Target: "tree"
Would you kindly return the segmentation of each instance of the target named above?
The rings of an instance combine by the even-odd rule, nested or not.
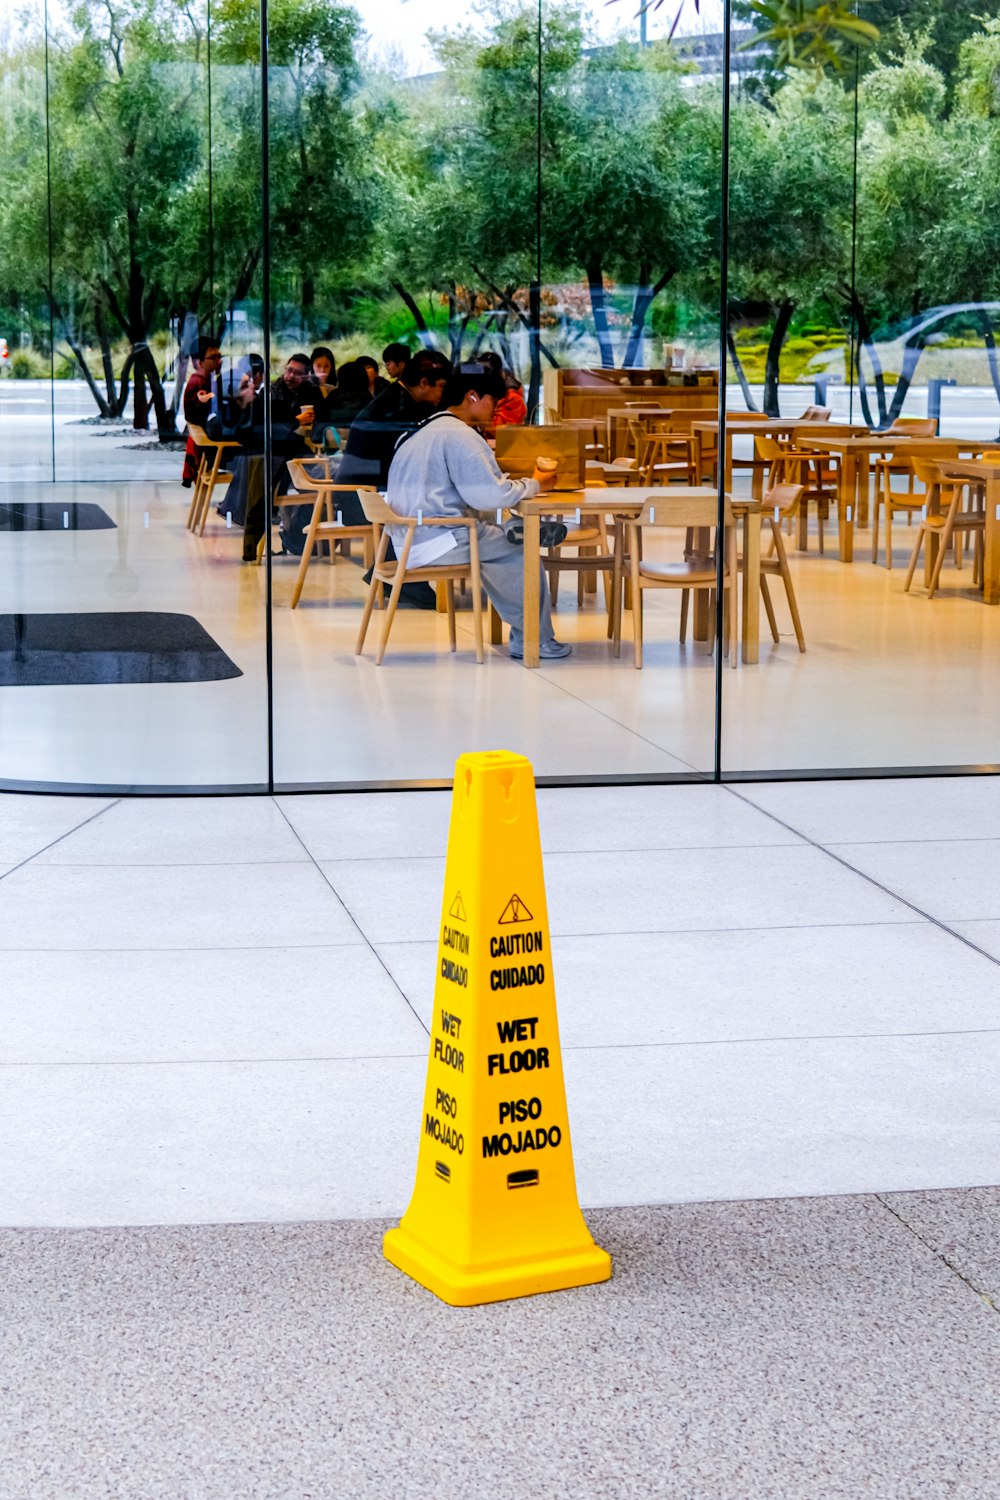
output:
[[[771,415],[779,415],[778,394],[781,352],[797,306],[834,298],[837,286],[848,277],[851,257],[852,157],[852,112],[849,98],[839,83],[829,79],[818,86],[797,77],[779,89],[772,107],[748,99],[733,110],[730,167],[729,321],[727,345],[749,407],[755,408],[739,359],[734,332],[740,321],[766,310],[773,324],[765,365],[764,410]]]

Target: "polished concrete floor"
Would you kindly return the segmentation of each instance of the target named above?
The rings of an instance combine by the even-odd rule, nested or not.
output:
[[[646,668],[634,671],[627,642],[621,660],[611,659],[601,608],[593,601],[578,610],[572,580],[563,583],[556,629],[575,645],[572,659],[527,671],[497,650],[475,666],[468,613],[460,615],[459,652],[449,655],[445,618],[422,612],[401,612],[384,666],[353,654],[362,593],[359,565],[314,563],[298,610],[289,607],[297,562],[275,557],[273,569],[274,776],[278,786],[297,787],[448,779],[459,752],[502,744],[529,756],[540,776],[704,775],[714,762],[715,672],[702,647],[677,643],[677,599],[658,595],[647,601]],[[66,503],[96,498],[117,524],[114,530],[0,534],[0,587],[8,612],[162,611],[193,615],[242,674],[227,681],[0,688],[0,780],[17,784],[128,788],[263,786],[269,775],[264,571],[240,564],[240,538],[214,516],[203,540],[183,527],[189,496],[177,483],[109,484],[7,485],[3,496]],[[871,565],[869,536],[862,533],[853,565],[841,565],[834,551],[791,555],[809,650],[797,652],[784,599],[777,600],[781,643],[763,642],[760,663],[723,674],[722,754],[728,771],[779,771],[993,764],[1000,758],[1000,704],[994,689],[1000,614],[966,593],[972,570],[947,569],[941,595],[930,603],[920,588],[903,595],[904,566],[913,533],[898,526],[894,570]]]
[[[579,1193],[594,1235],[615,1257],[611,1284],[467,1311],[449,1310],[382,1260],[380,1236],[408,1201],[419,1130],[449,803],[447,793],[140,800],[0,794],[0,1490],[5,1500],[373,1500],[388,1495],[510,1500],[858,1500],[991,1500],[996,1493],[1000,1181],[1000,778],[544,790],[539,795],[564,1062]]]

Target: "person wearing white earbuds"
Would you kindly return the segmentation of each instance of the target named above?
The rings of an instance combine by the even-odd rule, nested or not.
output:
[[[511,480],[500,471],[493,450],[483,435],[506,388],[500,375],[480,363],[458,367],[450,377],[442,395],[440,409],[398,442],[389,471],[385,500],[397,514],[464,517],[477,513],[480,568],[483,585],[499,614],[510,625],[510,656],[516,660],[523,657],[523,552],[510,542],[517,539],[495,523],[497,513],[555,487],[557,473],[537,471],[531,479]],[[449,562],[461,563],[469,558],[468,529],[417,526],[407,562],[414,567],[428,567],[446,556]],[[570,656],[572,647],[554,639],[548,585],[540,568],[540,658],[548,661]],[[389,528],[398,554],[406,538],[402,528]],[[548,539],[553,546],[566,535],[565,527],[559,526],[563,536]]]

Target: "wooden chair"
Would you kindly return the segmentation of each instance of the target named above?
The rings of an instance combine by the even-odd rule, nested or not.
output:
[[[799,497],[784,519],[790,529],[793,516],[797,517],[797,548],[801,551],[808,551],[808,503],[814,501],[816,508],[820,555],[825,553],[825,522],[828,518],[831,501],[837,502],[836,465],[830,478],[830,454],[811,452],[795,446],[784,447],[772,438],[761,435],[756,441],[759,452],[769,462],[768,487],[786,486],[800,489]]]
[[[832,409],[815,405],[809,405],[802,414],[801,420],[806,421],[830,421],[832,417]]]
[[[872,552],[872,563],[878,562],[880,514],[884,512],[886,568],[891,571],[893,564],[892,527],[894,518],[899,513],[906,513],[908,527],[912,524],[914,515],[923,510],[928,498],[926,489],[921,487],[914,470],[910,454],[899,454],[880,457],[875,464],[875,479]],[[951,456],[954,446],[943,442],[939,448],[929,445],[921,447],[920,459],[934,461],[939,458]],[[903,487],[894,489],[891,484],[894,477],[904,481]]]
[[[974,566],[973,587],[977,586],[983,574],[985,527],[985,509],[965,510],[961,508],[963,498],[969,491],[968,483],[959,479],[949,480],[942,477],[936,465],[929,460],[911,458],[916,478],[925,485],[927,496],[926,508],[922,515],[904,586],[904,593],[909,591],[922,547],[926,541],[929,548],[933,538],[938,543],[928,584],[927,597],[932,600],[937,590],[944,558],[954,536],[971,534],[974,538]]]
[[[213,439],[199,426],[188,422],[188,432],[199,449],[200,457],[186,524],[188,529],[203,537],[215,487],[220,484],[230,484],[232,474],[222,468],[223,453],[229,449],[238,449],[242,446],[233,440]]]
[[[548,581],[553,608],[557,605],[560,572],[568,571],[577,573],[577,604],[582,607],[586,592],[596,592],[596,573],[601,572],[606,606],[610,608],[611,594],[611,578],[614,562],[614,556],[608,534],[606,516],[588,517],[581,526],[569,530],[563,543],[548,549],[542,560]],[[568,546],[576,549],[574,556],[566,556],[562,550]]]
[[[779,576],[783,584],[797,642],[800,652],[806,652],[806,644],[781,529],[783,523],[798,512],[804,489],[801,484],[779,484],[771,489],[763,499],[762,521],[770,527],[771,537],[769,552],[760,559],[760,586],[765,609],[774,643],[780,643],[775,615],[767,581],[768,576]]]
[[[625,551],[629,557],[635,667],[641,670],[643,645],[643,593],[647,588],[681,590],[680,641],[685,641],[690,592],[707,591],[709,595],[709,653],[714,649],[714,610],[711,606],[718,584],[715,552],[686,555],[680,563],[653,563],[642,559],[643,530],[681,529],[688,532],[718,528],[718,505],[714,498],[670,496],[666,491],[662,499],[647,501],[639,516],[624,523]],[[736,530],[729,497],[725,497],[723,513],[723,540],[725,563],[722,580],[725,593],[724,628],[731,667],[736,667],[737,643],[738,587]],[[621,558],[616,556],[615,598],[619,601],[613,632],[613,654],[620,657],[623,592]]]
[[[300,599],[308,569],[317,541],[328,539],[331,566],[335,561],[335,551],[339,547],[343,555],[350,556],[351,542],[357,539],[362,542],[365,569],[371,567],[374,560],[373,530],[370,523],[343,525],[339,519],[336,496],[343,493],[374,493],[374,487],[357,485],[338,485],[331,476],[331,457],[320,457],[312,460],[292,459],[288,462],[289,473],[298,494],[295,498],[301,503],[308,503],[310,491],[314,496],[313,511],[307,533],[290,605],[295,610]],[[308,469],[325,471],[319,475],[309,473]]]
[[[482,591],[479,558],[477,522],[473,517],[422,517],[397,515],[376,491],[359,491],[360,502],[373,529],[375,557],[355,650],[356,656],[362,653],[377,592],[384,585],[391,589],[384,614],[381,636],[376,650],[375,665],[381,665],[404,583],[423,581],[434,585],[445,583],[450,647],[453,653],[457,648],[454,593],[454,581],[468,581],[470,588],[477,664],[484,662]],[[466,528],[469,533],[470,561],[448,565],[447,554],[441,563],[425,567],[408,567],[408,559],[417,525],[424,527],[445,527],[455,530]],[[406,530],[406,534],[398,561],[393,562],[386,559],[390,538],[389,526]]]
[[[932,418],[905,418],[899,417],[885,430],[889,433],[902,434],[917,437],[937,437],[937,421]]]

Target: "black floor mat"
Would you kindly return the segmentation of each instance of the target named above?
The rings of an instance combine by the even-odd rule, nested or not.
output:
[[[195,619],[185,614],[150,612],[0,614],[0,686],[31,686],[207,682],[242,676],[242,672]]]
[[[78,503],[46,502],[42,503],[2,502],[0,506],[0,532],[23,532],[45,530],[68,530],[72,531],[106,529],[117,529],[116,524],[102,507],[93,503]]]

